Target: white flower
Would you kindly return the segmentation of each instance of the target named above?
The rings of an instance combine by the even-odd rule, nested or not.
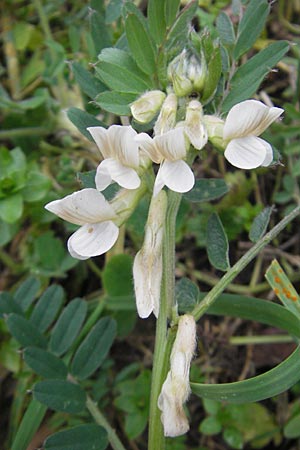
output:
[[[162,273],[162,247],[164,227],[167,207],[167,194],[162,190],[156,197],[152,197],[147,222],[145,229],[145,236],[143,245],[141,249],[136,255],[134,261],[133,270],[135,294],[138,314],[141,318],[146,318],[153,312],[158,318],[159,310]]]
[[[270,165],[273,159],[273,153],[271,145],[267,142],[257,136],[264,132],[269,125],[273,122],[283,113],[283,109],[275,107],[268,107],[259,101],[253,100],[248,100],[237,104],[231,108],[225,121],[223,137],[224,141],[228,142],[224,155],[229,162],[236,167],[243,169],[253,169],[262,166],[266,166]]]
[[[107,129],[100,127],[91,127],[87,128],[97,145],[104,159],[98,166],[95,179],[96,186],[99,191],[102,191],[114,181],[118,183],[122,187],[129,189],[137,189],[141,182],[136,170],[139,166],[139,151],[138,146],[134,139],[137,134],[131,126],[112,125]]]
[[[68,250],[72,257],[82,260],[105,253],[114,245],[118,237],[119,229],[114,222],[117,217],[116,213],[111,205],[107,202],[102,194],[95,189],[87,188],[69,195],[62,199],[53,201],[47,204],[45,208],[59,217],[72,223],[81,226],[68,240]]]
[[[206,145],[208,138],[207,130],[204,121],[203,111],[202,106],[200,102],[196,100],[189,101],[186,111],[186,116],[184,124],[185,128],[185,133],[190,141],[194,148],[200,150]]]
[[[165,185],[170,189],[176,192],[182,193],[190,191],[195,183],[194,175],[188,164],[182,160],[186,157],[187,149],[183,127],[178,127],[158,136],[155,136],[153,139],[145,133],[141,133],[136,137],[136,141],[145,152],[149,156],[153,162],[160,164],[160,166],[155,181],[153,195],[156,196]]]
[[[158,407],[162,412],[161,418],[163,425],[165,436],[173,437],[181,435],[187,432],[189,428],[189,424],[183,407],[188,398],[190,393],[189,376],[190,365],[195,348],[196,340],[196,324],[193,316],[185,314],[179,318],[178,330],[171,354],[170,361],[170,368],[158,399]]]
[[[177,98],[174,93],[170,93],[166,98],[163,103],[162,107],[156,122],[154,126],[154,135],[157,136],[165,133],[174,128],[176,124],[177,104]]]
[[[143,94],[136,100],[131,104],[131,111],[132,115],[136,121],[143,124],[148,123],[154,118],[160,109],[164,100],[166,96],[164,92],[157,90],[149,91]]]

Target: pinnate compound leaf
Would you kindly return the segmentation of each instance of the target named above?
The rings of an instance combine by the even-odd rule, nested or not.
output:
[[[152,75],[156,72],[155,56],[155,48],[153,43],[145,26],[144,21],[140,19],[139,15],[133,14],[128,14],[126,18],[125,25],[125,29],[126,35],[130,50],[137,64],[141,70],[147,74]]]
[[[221,41],[224,46],[231,46],[234,44],[235,40],[235,35],[233,25],[230,19],[226,13],[222,11],[217,18],[216,24],[218,33]]]
[[[230,266],[229,261],[229,256],[228,254],[229,248],[227,236],[224,229],[221,221],[217,213],[213,213],[208,219],[207,234],[207,251],[209,260],[212,265],[216,268],[220,270],[224,271],[228,270]]]
[[[30,276],[20,285],[14,294],[14,299],[17,304],[21,307],[24,312],[26,312],[30,306],[34,301],[41,286],[40,280],[35,277],[31,276]]]
[[[70,429],[61,431],[52,435],[45,440],[43,448],[46,450],[105,450],[108,445],[107,433],[103,428],[95,424],[86,424],[84,425],[80,425]]]
[[[116,335],[116,323],[113,319],[106,317],[99,320],[97,324],[92,329],[81,344],[76,353],[72,362],[71,371],[74,376],[79,379],[82,380],[87,378],[97,370],[101,365],[108,353]]]
[[[251,97],[257,90],[264,78],[270,71],[283,57],[289,49],[289,44],[285,41],[280,41],[271,44],[254,56],[239,68],[235,73],[231,81],[231,87],[230,92],[223,102],[222,108],[223,112],[227,112],[233,106],[238,103]]]
[[[65,380],[53,379],[52,379],[39,382],[34,385],[32,390],[34,398],[45,405],[52,410],[77,414],[81,412],[85,409],[86,395],[84,391],[80,386]]]
[[[270,6],[267,0],[251,0],[243,16],[238,28],[238,37],[234,51],[234,55],[235,59],[237,59],[250,49],[253,45],[261,33],[265,25],[266,20],[270,11]]]
[[[272,397],[285,391],[295,384],[300,378],[300,348],[298,348],[286,359],[274,368],[261,375],[245,380],[231,383],[213,384],[191,383],[192,392],[201,397],[221,401],[225,401],[231,403],[243,403],[260,401],[264,399]]]
[[[25,361],[30,368],[39,375],[45,378],[64,379],[67,377],[68,371],[67,367],[61,360],[51,353],[45,350],[41,349],[37,347],[27,347],[23,353]]]
[[[228,186],[223,179],[197,179],[194,186],[192,190],[185,194],[184,193],[184,198],[192,202],[206,202],[217,199],[226,194],[229,190]]]
[[[272,207],[268,207],[264,208],[254,220],[251,227],[249,234],[249,237],[252,242],[256,242],[265,234],[274,206],[270,206]]]
[[[0,318],[3,318],[4,315],[9,315],[7,314],[15,313],[22,316],[23,315],[23,311],[19,305],[15,301],[12,295],[8,292],[1,292],[0,295]]]
[[[23,317],[14,313],[9,315],[6,322],[10,332],[15,339],[19,342],[22,347],[33,346],[41,347],[42,348],[46,348],[47,344],[47,340],[39,331],[39,330]]]
[[[44,292],[38,301],[34,308],[30,317],[30,322],[38,328],[41,333],[45,332],[51,324],[55,318],[63,303],[64,297],[64,291],[62,287],[58,285],[50,285]]]
[[[137,97],[137,93],[128,93],[112,91],[106,91],[99,94],[95,99],[95,103],[105,110],[114,114],[121,115],[130,115],[131,113],[130,109],[130,105]]]
[[[34,399],[32,399],[23,417],[20,425],[18,429],[12,445],[11,450],[27,450],[28,447],[39,427],[42,422],[47,410],[47,407]]]
[[[70,348],[77,336],[85,319],[87,310],[87,306],[85,301],[81,300],[80,298],[76,298],[69,303],[64,309],[59,318],[52,332],[50,340],[50,351],[59,356],[63,354]]]
[[[93,142],[94,142],[92,137],[91,135],[87,130],[88,127],[98,126],[105,127],[107,126],[102,122],[95,118],[96,117],[91,114],[87,113],[87,112],[75,107],[70,107],[67,112],[67,115],[69,119],[82,134],[89,140]]]

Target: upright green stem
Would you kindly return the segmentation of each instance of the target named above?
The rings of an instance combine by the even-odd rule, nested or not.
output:
[[[300,212],[300,206],[297,206],[292,212],[285,217],[269,232],[264,236],[244,254],[242,258],[227,272],[199,304],[194,309],[192,313],[196,321],[202,316],[218,297],[226,288],[231,281],[247,266],[262,249],[264,247],[278,235]]]
[[[170,191],[168,197],[168,205],[164,235],[163,250],[163,273],[159,316],[157,320],[155,344],[152,377],[150,408],[149,435],[148,450],[164,450],[164,438],[162,425],[160,417],[162,412],[158,409],[157,404],[162,385],[167,374],[170,355],[173,341],[175,337],[175,333],[174,329],[168,329],[168,323],[171,319],[175,293],[175,232],[177,214],[181,199],[181,195]]]

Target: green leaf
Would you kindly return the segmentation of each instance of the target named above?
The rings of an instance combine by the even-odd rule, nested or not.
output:
[[[31,369],[39,375],[45,378],[52,378],[56,379],[60,378],[64,379],[67,377],[68,371],[67,367],[61,360],[51,353],[45,350],[41,349],[37,347],[27,347],[24,351],[23,355],[26,363]]]
[[[232,22],[228,16],[225,12],[221,11],[221,12],[217,18],[216,25],[219,36],[221,41],[224,46],[231,46],[234,44],[235,40],[235,34]]]
[[[270,206],[272,207],[268,207],[264,208],[254,220],[251,227],[249,234],[249,237],[252,242],[257,242],[265,233],[267,229],[272,212],[274,208],[274,206]]]
[[[23,315],[23,311],[19,305],[14,299],[12,295],[8,292],[0,292],[0,318],[3,318],[3,315],[7,315],[13,313],[15,313],[19,315]]]
[[[284,427],[283,432],[285,437],[289,439],[295,439],[300,437],[300,414],[298,414],[296,415],[290,419]]]
[[[49,178],[42,174],[35,171],[29,171],[27,175],[28,178],[26,182],[26,185],[22,191],[22,195],[25,202],[35,202],[40,200],[44,198],[51,186],[51,182]]]
[[[270,11],[270,6],[267,0],[251,0],[243,16],[238,28],[238,37],[234,51],[234,58],[237,59],[249,50],[253,45],[261,33],[265,25],[266,20]]]
[[[177,15],[180,4],[180,0],[165,0],[165,17],[166,25],[167,27],[172,26],[173,22],[174,22]]]
[[[104,16],[98,12],[92,9],[90,16],[90,22],[91,34],[96,54],[100,53],[103,48],[111,47],[112,43],[110,34],[109,29],[106,25]]]
[[[13,336],[20,344],[22,347],[33,346],[41,347],[42,348],[46,348],[47,344],[47,339],[41,334],[37,328],[33,326],[30,322],[21,316],[14,313],[9,315],[6,322],[10,332]]]
[[[123,4],[123,0],[110,0],[105,10],[105,22],[106,24],[110,24],[115,21],[121,16]]]
[[[230,448],[237,449],[243,449],[244,445],[243,440],[243,436],[241,432],[237,429],[234,427],[226,427],[223,433],[223,438],[225,441],[230,447]]]
[[[37,401],[32,399],[24,414],[20,425],[18,429],[12,445],[11,450],[27,450],[27,449],[43,420],[47,410],[46,406]]]
[[[150,32],[156,44],[160,45],[165,35],[166,27],[165,15],[164,13],[166,0],[149,0],[148,3],[147,14]]]
[[[39,329],[41,333],[45,332],[51,324],[55,318],[63,303],[64,299],[64,291],[62,287],[58,285],[50,285],[44,292],[38,301],[34,308],[30,318],[30,322]]]
[[[50,340],[50,351],[59,356],[65,353],[69,349],[76,338],[80,330],[86,316],[87,308],[86,302],[80,299],[81,298],[76,298],[69,303],[64,309],[57,322],[52,332]]]
[[[212,265],[216,268],[220,270],[224,271],[228,270],[230,266],[228,253],[229,249],[228,241],[227,236],[224,229],[221,221],[217,213],[213,213],[208,219],[207,232],[207,251],[209,260]]]
[[[110,48],[102,51],[98,58],[99,58],[99,64],[95,66],[97,72],[104,83],[112,90],[120,92],[135,93],[142,93],[152,88],[152,83],[148,77],[140,70],[130,55],[125,51],[115,48]]]
[[[125,30],[128,43],[131,52],[137,64],[142,71],[151,76],[153,76],[156,70],[155,57],[156,53],[155,48],[153,42],[150,38],[144,21],[140,19],[139,15],[135,14],[128,14],[126,18],[125,25]]]
[[[175,47],[177,51],[176,50],[177,55],[185,46],[187,42],[189,34],[188,26],[196,12],[198,6],[197,1],[192,1],[186,5],[181,11],[176,20],[172,26],[167,36],[166,43],[166,47],[169,51]]]
[[[130,105],[137,97],[137,93],[129,93],[110,91],[105,91],[97,96],[95,99],[95,103],[105,110],[114,114],[121,115],[130,115],[131,113],[130,109]]]
[[[222,62],[221,51],[219,47],[216,47],[214,51],[211,56],[208,60],[208,73],[209,75],[204,86],[201,99],[202,101],[207,103],[211,98],[215,92],[222,72]]]
[[[105,450],[108,445],[107,433],[103,428],[95,424],[83,424],[67,430],[60,431],[48,437],[44,443],[43,448],[46,450]]]
[[[71,371],[74,376],[79,379],[82,380],[87,378],[95,372],[101,365],[108,353],[116,335],[116,323],[113,319],[106,317],[99,320],[97,324],[92,329],[81,344],[74,356],[71,367]]]
[[[220,433],[222,430],[222,425],[219,420],[215,417],[211,416],[206,418],[201,422],[199,429],[200,432],[206,435],[214,435]]]
[[[49,408],[58,411],[66,412],[74,414],[82,412],[85,409],[86,395],[83,389],[79,386],[68,381],[55,379],[57,380],[47,380],[39,382],[34,385],[32,390],[34,398],[45,405]]]
[[[285,391],[295,384],[300,379],[300,351],[299,346],[288,358],[274,368],[263,374],[246,380],[232,383],[212,384],[191,383],[192,392],[201,397],[220,401],[224,401],[232,403],[239,403],[254,402],[275,396]]]
[[[300,298],[297,292],[291,283],[289,279],[279,264],[277,260],[273,260],[266,273],[265,277],[277,296],[286,308],[294,314],[300,320]]]
[[[104,288],[108,295],[113,297],[116,296],[126,296],[133,293],[132,274],[132,266],[133,262],[131,256],[124,254],[119,254],[121,255],[116,255],[109,259],[102,274],[102,279]]]
[[[17,290],[14,294],[14,299],[20,306],[25,313],[34,301],[41,287],[41,285],[40,280],[35,277],[31,276],[30,276],[19,286]]]
[[[215,179],[197,179],[194,186],[192,190],[185,194],[184,193],[184,198],[192,202],[206,202],[217,199],[226,194],[229,190],[228,186],[223,179]]]
[[[264,324],[287,331],[291,335],[300,338],[300,320],[292,313],[287,309],[281,305],[264,300],[240,295],[226,294],[222,294],[214,304],[208,309],[208,314],[212,314],[236,317],[242,318],[246,320],[258,321]],[[201,299],[205,296],[204,292],[199,294]]]
[[[199,299],[199,289],[197,285],[187,278],[183,278],[176,283],[175,290],[175,298],[177,305],[178,303],[178,308],[180,312],[184,312],[191,311],[197,303]]]
[[[19,224],[17,223],[13,224],[9,224],[0,219],[0,246],[4,246],[9,243],[16,234],[19,228]]]
[[[23,199],[21,194],[20,193],[16,193],[0,200],[0,218],[4,221],[8,223],[12,224],[20,219],[23,213]]]
[[[106,125],[102,122],[95,118],[96,117],[88,113],[87,112],[75,107],[70,107],[67,112],[67,115],[69,119],[87,139],[93,142],[94,142],[92,137],[91,135],[87,130],[88,127],[98,126],[105,127],[106,129]]]
[[[76,81],[79,85],[82,90],[86,95],[92,99],[94,99],[99,93],[104,91],[105,87],[102,82],[95,77],[78,62],[71,63],[71,68],[74,75]]]
[[[223,102],[222,108],[223,112],[227,112],[231,107],[240,102],[249,98],[254,94],[265,77],[270,71],[282,58],[289,49],[289,44],[285,41],[280,41],[271,44],[253,57],[240,67],[238,69],[235,73],[231,81],[231,87],[230,92]]]

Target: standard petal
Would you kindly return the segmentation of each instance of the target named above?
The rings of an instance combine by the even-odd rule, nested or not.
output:
[[[262,165],[269,154],[265,144],[267,144],[265,141],[257,137],[251,136],[237,139],[233,139],[226,148],[224,155],[227,160],[234,166],[241,169],[253,169],[258,167]]]
[[[169,131],[159,136],[157,136],[153,139],[156,146],[159,152],[163,157],[165,159],[170,161],[174,161],[179,160],[185,158],[186,154],[186,144],[184,132],[184,127],[179,127]]]
[[[111,146],[108,133],[108,130],[102,127],[97,126],[95,127],[88,127],[87,130],[89,131],[98,147],[100,151],[104,158],[108,158],[113,156],[113,149]]]
[[[119,162],[114,159],[110,158],[105,160],[98,166],[96,178],[96,183],[97,189],[101,190],[106,188],[110,183],[106,184],[108,180],[112,180],[118,183],[122,187],[128,189],[137,189],[140,185],[141,181],[135,170],[129,167],[124,166]],[[102,187],[102,189],[99,188]]]
[[[116,213],[110,204],[105,199],[103,195],[95,189],[87,188],[69,195],[62,199],[53,201],[44,206],[46,209],[63,219],[78,225],[83,225],[87,223],[96,223],[102,221],[113,219],[116,217]]]
[[[157,163],[161,163],[162,159],[162,155],[159,152],[154,142],[154,141],[148,134],[144,133],[139,133],[135,138],[135,140],[139,146],[153,162]]]
[[[113,157],[117,160],[122,164],[126,166],[137,168],[139,165],[139,156],[138,145],[135,140],[137,134],[135,130],[130,126],[112,125],[108,130],[109,141],[114,153]]]
[[[186,162],[180,160],[178,161],[165,161],[160,168],[160,177],[168,188],[176,192],[183,193],[190,191],[194,185],[195,181],[194,175],[191,169]]]
[[[68,240],[68,249],[72,257],[79,259],[86,259],[90,257],[102,255],[110,249],[115,243],[118,237],[119,229],[111,220],[94,224],[86,224],[77,230]]]
[[[247,100],[237,104],[231,108],[226,119],[224,127],[224,138],[225,140],[243,137],[252,135],[259,136],[273,122],[283,113],[283,109],[275,107],[268,107],[261,102],[256,100]]]

